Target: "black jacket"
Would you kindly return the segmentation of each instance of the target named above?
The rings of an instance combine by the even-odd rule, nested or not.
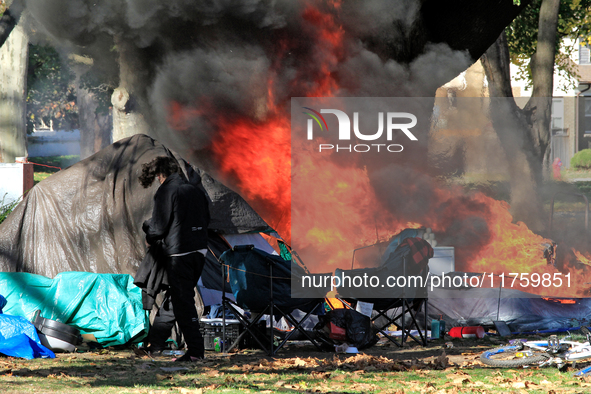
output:
[[[210,219],[207,197],[202,190],[187,182],[177,172],[168,177],[158,189],[154,197],[154,205],[152,218],[143,224],[143,229],[146,234],[146,241],[152,246],[157,240],[162,240],[162,246],[165,254],[169,255],[189,252],[207,248],[207,229]]]
[[[142,297],[143,309],[147,310],[151,310],[155,302],[155,300],[159,292],[169,288],[166,269],[164,264],[160,264],[157,262],[162,261],[162,251],[159,245],[152,245],[148,250],[138,269],[133,283],[142,290]]]

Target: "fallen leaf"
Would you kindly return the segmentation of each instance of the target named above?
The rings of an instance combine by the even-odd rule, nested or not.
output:
[[[527,387],[526,383],[521,381],[517,381],[512,383],[511,386],[516,389],[522,389],[527,388]]]
[[[445,351],[442,351],[441,355],[436,358],[435,360],[435,364],[436,368],[446,369],[449,364],[449,360],[447,356]]]
[[[180,388],[180,393],[183,394],[203,394],[203,389],[201,388],[196,389],[192,389]]]
[[[228,383],[235,383],[236,381],[236,379],[235,378],[231,376],[228,376],[225,378],[225,382]]]
[[[220,375],[219,371],[215,370],[209,370],[204,373],[204,375],[211,377],[216,377],[220,376]]]
[[[317,379],[321,379],[323,380],[328,379],[331,377],[331,373],[329,372],[324,372],[312,371],[311,374],[312,378]]]
[[[460,377],[455,379],[452,381],[452,384],[457,385],[462,385],[468,383],[470,383],[470,381],[468,378],[464,377]]]
[[[294,365],[297,367],[303,367],[307,366],[307,365],[306,361],[303,360],[298,357],[298,358],[295,359]]]

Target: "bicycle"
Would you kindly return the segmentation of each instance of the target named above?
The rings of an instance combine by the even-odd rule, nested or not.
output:
[[[480,360],[483,364],[495,367],[506,368],[555,365],[559,368],[570,362],[575,363],[579,360],[587,359],[591,359],[591,331],[586,327],[581,327],[581,330],[586,337],[586,341],[582,343],[568,340],[570,336],[560,339],[556,336],[552,336],[545,340],[528,341],[518,340],[510,341],[509,345],[504,346],[485,351],[480,355]],[[581,376],[591,372],[591,365],[575,373],[574,376]]]

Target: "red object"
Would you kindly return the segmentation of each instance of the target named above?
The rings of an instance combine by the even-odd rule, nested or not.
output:
[[[466,327],[454,327],[450,329],[449,334],[451,337],[458,338],[478,338],[480,339],[484,337],[485,333],[483,326],[468,326]]]
[[[555,180],[561,180],[561,171],[562,163],[560,159],[559,157],[555,158],[553,164],[552,163],[553,169],[553,175]]]
[[[330,331],[329,338],[334,340],[338,340],[342,341],[346,340],[346,330],[337,326],[333,323],[331,321],[330,326]]]

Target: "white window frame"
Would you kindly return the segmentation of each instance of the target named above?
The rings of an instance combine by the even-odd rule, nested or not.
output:
[[[583,124],[584,130],[584,136],[588,137],[591,136],[591,96],[582,96],[582,97],[584,101],[583,109],[584,115],[583,113],[584,119],[585,119]]]
[[[551,119],[551,129],[552,135],[566,135],[564,124],[564,98],[552,98]],[[555,123],[559,123],[559,126],[555,127]]]
[[[591,51],[588,44],[583,45],[582,43],[582,39],[580,38],[578,39],[579,43],[578,47],[579,53],[578,65],[587,65],[591,64]]]

